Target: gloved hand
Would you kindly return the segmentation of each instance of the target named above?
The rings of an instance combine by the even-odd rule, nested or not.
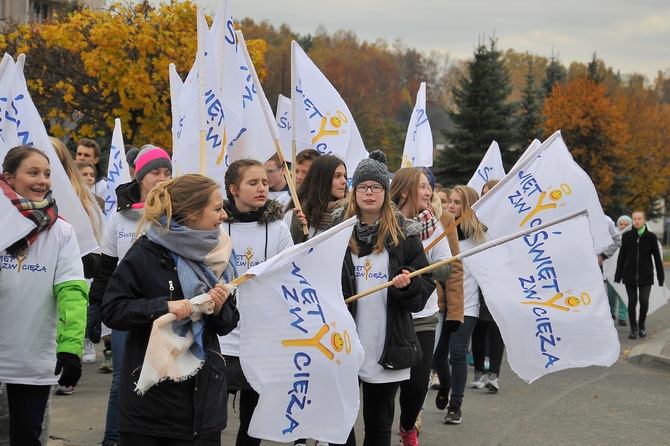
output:
[[[61,375],[58,383],[60,386],[67,387],[74,387],[81,377],[82,369],[80,358],[74,354],[65,352],[59,352],[57,355],[57,360],[54,375]]]
[[[89,340],[95,344],[99,343],[101,339],[101,332],[100,303],[94,302],[96,303],[89,303],[87,314],[87,320],[86,335]]]
[[[449,333],[453,333],[457,331],[462,324],[462,322],[461,321],[453,320],[445,320],[443,329],[444,329]]]

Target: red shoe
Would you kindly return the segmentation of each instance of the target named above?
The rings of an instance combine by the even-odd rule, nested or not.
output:
[[[418,430],[415,424],[413,428],[407,431],[403,431],[400,427],[400,436],[401,440],[400,445],[403,446],[419,446],[418,439]]]

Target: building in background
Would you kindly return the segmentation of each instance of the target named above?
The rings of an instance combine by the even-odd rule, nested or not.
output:
[[[72,0],[0,0],[0,21],[9,20],[18,21],[22,23],[45,20],[52,17],[55,10],[67,5]],[[98,8],[103,4],[104,0],[80,0],[80,2],[92,8]]]

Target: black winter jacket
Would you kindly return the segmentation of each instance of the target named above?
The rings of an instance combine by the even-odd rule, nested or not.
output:
[[[226,302],[219,317],[206,316],[203,343],[207,356],[205,363],[195,376],[181,382],[165,381],[151,387],[142,397],[133,390],[144,360],[153,321],[168,312],[167,300],[179,300],[184,298],[171,251],[141,236],[130,249],[110,278],[105,292],[101,309],[102,321],[112,329],[128,331],[118,398],[119,416],[119,431],[123,432],[188,440],[200,437],[209,438],[220,438],[220,433],[227,425],[227,408],[225,362],[221,354],[217,335],[226,335],[236,326],[239,316],[230,298]]]
[[[618,283],[622,281],[626,285],[640,286],[653,285],[654,281],[653,271],[655,262],[656,267],[657,277],[660,285],[664,282],[664,272],[662,260],[656,235],[646,229],[640,237],[636,229],[634,227],[622,234],[622,244],[619,253],[614,281]]]
[[[387,315],[385,344],[382,356],[378,362],[384,369],[398,370],[411,367],[420,361],[422,357],[422,352],[417,338],[411,313],[421,311],[435,288],[435,283],[431,278],[431,273],[412,278],[409,287],[399,289],[392,286],[387,289]],[[400,237],[398,246],[393,246],[390,239],[385,243],[389,256],[389,278],[395,277],[404,269],[411,272],[429,266],[420,238],[414,234],[404,238]],[[342,271],[342,290],[345,299],[357,293],[355,272],[350,248],[347,248]],[[349,304],[349,310],[355,318],[356,312],[356,300]],[[338,224],[342,217],[338,217],[334,223]]]

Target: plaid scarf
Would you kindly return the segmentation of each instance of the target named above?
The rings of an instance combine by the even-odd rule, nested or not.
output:
[[[47,230],[53,225],[58,217],[58,209],[55,201],[52,197],[52,191],[49,190],[42,201],[36,202],[27,199],[16,193],[12,187],[7,183],[4,175],[0,174],[0,187],[4,194],[19,211],[23,216],[33,222],[36,226],[32,231],[23,238],[14,243],[5,250],[14,258],[37,240],[39,232]]]
[[[437,227],[437,218],[434,213],[431,207],[427,207],[424,211],[420,212],[418,216],[411,220],[413,220],[421,224],[419,235],[421,240],[425,240],[433,234]]]

